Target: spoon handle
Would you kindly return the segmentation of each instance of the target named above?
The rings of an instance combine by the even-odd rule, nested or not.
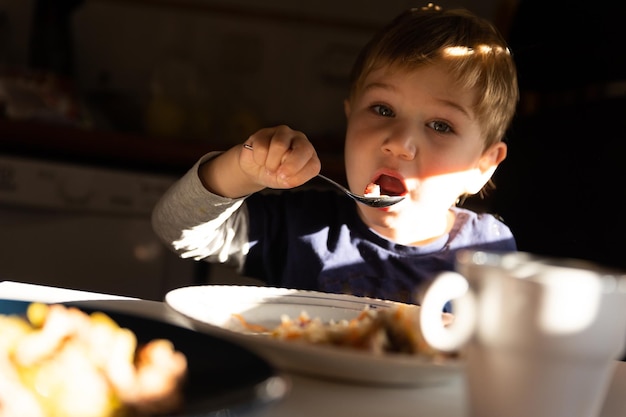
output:
[[[317,174],[318,177],[328,182],[336,187],[346,195],[359,203],[378,208],[388,207],[397,203],[403,200],[405,196],[383,196],[373,197],[358,195],[353,193],[348,189],[335,181],[321,174]],[[246,143],[242,144],[244,149],[253,150],[253,146]]]

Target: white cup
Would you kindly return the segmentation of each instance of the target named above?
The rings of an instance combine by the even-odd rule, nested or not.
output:
[[[615,361],[623,354],[626,343],[626,275],[604,271],[592,264],[574,260],[547,259],[521,252],[502,254],[464,250],[457,258],[456,272],[446,272],[439,275],[427,290],[421,306],[421,326],[425,340],[435,348],[446,351],[459,351],[465,356],[469,407],[469,415],[473,417],[598,417],[610,382]],[[455,321],[447,327],[441,322],[441,310],[451,300]]]

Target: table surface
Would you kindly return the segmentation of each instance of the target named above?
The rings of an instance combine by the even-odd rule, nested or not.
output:
[[[285,398],[258,412],[257,417],[327,416],[327,417],[352,415],[361,417],[376,416],[412,417],[419,416],[448,417],[467,417],[465,390],[465,381],[462,375],[442,385],[426,387],[383,387],[353,384],[289,373],[284,373],[290,383],[290,389]],[[124,299],[129,301],[123,304],[125,310],[172,322],[185,327],[191,327],[186,318],[172,310],[165,303],[111,295],[7,281],[2,281],[0,285],[0,298],[44,302],[58,302]],[[623,417],[626,413],[626,363],[616,361],[614,374],[601,414],[597,417]]]

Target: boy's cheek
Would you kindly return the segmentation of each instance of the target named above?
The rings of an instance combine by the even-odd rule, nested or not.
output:
[[[359,144],[357,140],[347,139],[345,143],[345,156],[346,162],[350,160],[354,160],[358,161],[364,158],[368,160],[367,155],[363,155],[365,146],[362,146],[365,144]]]

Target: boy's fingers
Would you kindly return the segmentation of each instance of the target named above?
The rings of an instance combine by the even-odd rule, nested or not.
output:
[[[254,176],[264,185],[273,188],[292,188],[303,184],[319,173],[321,164],[313,146],[302,132],[293,130],[286,126],[277,126],[279,127],[261,129],[249,138],[244,145],[243,151],[248,152],[252,156],[243,155],[242,162],[246,160],[255,166],[250,165],[250,173],[255,172]]]
[[[302,132],[295,131],[285,126],[277,127],[272,136],[266,161],[265,162],[266,168],[271,172],[276,172],[289,157],[296,146],[296,144],[301,138],[305,137]]]

